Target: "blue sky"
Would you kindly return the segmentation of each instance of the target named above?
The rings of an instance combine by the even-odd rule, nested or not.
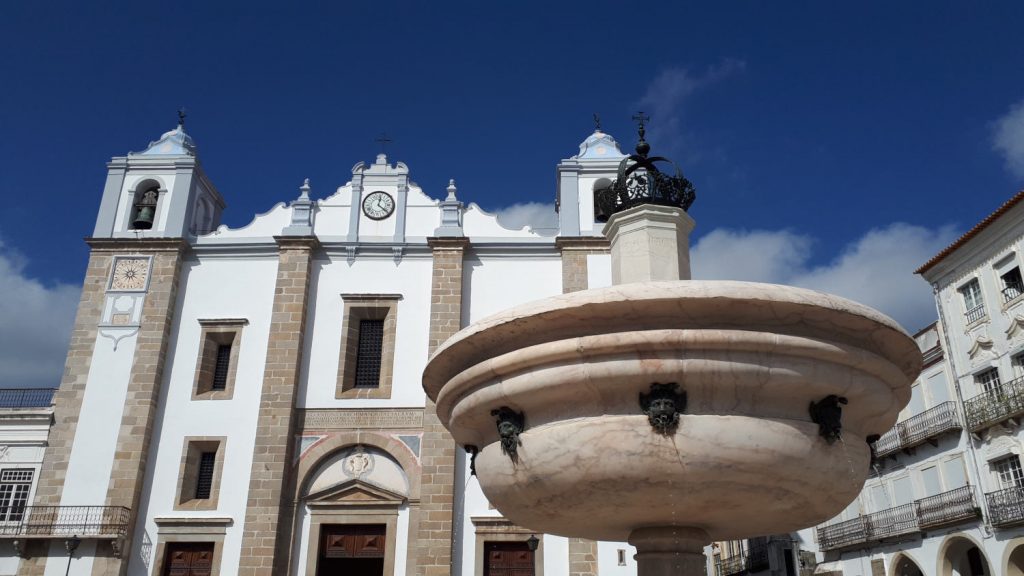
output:
[[[0,191],[8,201],[0,216],[0,288],[18,296],[0,307],[0,344],[18,343],[25,364],[59,362],[88,251],[81,239],[91,232],[109,157],[140,149],[175,124],[175,109],[184,104],[203,165],[229,203],[226,224],[240,226],[279,201],[292,199],[307,176],[318,199],[347,181],[352,164],[373,158],[381,131],[393,138],[388,155],[409,164],[413,179],[437,198],[454,176],[462,197],[492,210],[520,204],[507,218],[530,217],[554,200],[554,168],[593,129],[591,114],[600,112],[605,130],[630,149],[636,135],[629,116],[642,109],[652,117],[649,135],[656,151],[673,157],[697,187],[697,275],[788,282],[834,290],[878,306],[915,330],[929,321],[928,286],[911,276],[914,267],[1021,188],[1024,177],[1024,53],[1020,41],[1024,3],[902,2],[898,3],[760,2],[634,4],[593,1],[585,3],[321,3],[293,7],[280,3],[26,3],[5,5],[0,24],[0,158]],[[46,381],[27,365],[14,370],[0,358],[0,383]],[[878,286],[889,282],[907,286],[899,300]]]

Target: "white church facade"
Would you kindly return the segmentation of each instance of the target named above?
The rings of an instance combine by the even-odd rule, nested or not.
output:
[[[611,285],[609,249],[594,216],[593,189],[614,176],[623,155],[612,137],[597,130],[580,145],[578,154],[557,164],[558,227],[507,229],[455,188],[425,192],[411,178],[410,169],[383,156],[351,168],[351,179],[320,200],[311,199],[308,181],[291,202],[278,204],[237,230],[219,224],[227,201],[205,175],[193,142],[180,125],[141,151],[111,160],[90,245],[91,253],[45,457],[25,520],[3,537],[18,550],[17,574],[138,575],[486,575],[613,575],[635,573],[631,549],[623,543],[599,543],[540,534],[512,524],[491,508],[472,475],[469,458],[439,424],[420,382],[429,352],[462,327],[512,305],[565,292]]]

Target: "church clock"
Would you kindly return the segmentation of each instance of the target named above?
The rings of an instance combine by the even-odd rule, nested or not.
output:
[[[362,202],[362,209],[365,215],[370,218],[376,220],[382,220],[388,217],[393,213],[395,206],[394,199],[388,193],[381,191],[376,191],[367,195]]]

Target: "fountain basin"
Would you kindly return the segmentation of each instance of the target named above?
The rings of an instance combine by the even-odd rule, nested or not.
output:
[[[516,524],[547,533],[622,542],[640,528],[677,526],[704,532],[710,539],[733,539],[795,530],[826,520],[841,511],[858,494],[867,475],[870,455],[865,437],[888,431],[909,399],[910,385],[922,367],[918,345],[893,320],[870,308],[836,296],[784,286],[730,281],[673,281],[628,284],[562,295],[518,306],[473,324],[444,343],[426,364],[423,383],[440,419],[460,445],[479,447],[476,469],[482,490],[494,506]],[[677,426],[668,435],[656,432],[641,409],[639,395],[650,391],[652,383],[678,383],[688,397]],[[829,444],[811,419],[809,405],[830,395],[844,397],[841,441]],[[505,406],[525,416],[516,462],[503,452],[492,411]]]

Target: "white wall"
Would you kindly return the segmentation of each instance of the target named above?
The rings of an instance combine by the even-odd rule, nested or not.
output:
[[[422,370],[427,358],[430,317],[431,282],[433,262],[431,256],[409,254],[397,266],[391,256],[363,255],[350,264],[344,256],[315,262],[311,281],[310,306],[307,312],[306,352],[300,378],[304,385],[299,394],[298,405],[305,408],[382,407],[423,407],[425,400],[421,382]],[[342,337],[344,303],[341,294],[399,294],[403,297],[398,302],[392,393],[389,399],[335,399]]]
[[[238,566],[263,375],[278,262],[275,256],[267,258],[232,259],[206,258],[188,263],[179,291],[179,300],[164,377],[164,382],[140,509],[142,519],[134,536],[129,575],[149,574],[158,538],[154,517],[231,517],[234,521],[227,529],[223,551],[222,574],[234,573]],[[242,317],[250,322],[242,330],[233,397],[229,400],[191,400],[200,343],[200,319],[221,319]],[[173,509],[185,436],[227,436],[217,511],[177,511]],[[144,559],[142,547],[147,538],[153,545]]]

